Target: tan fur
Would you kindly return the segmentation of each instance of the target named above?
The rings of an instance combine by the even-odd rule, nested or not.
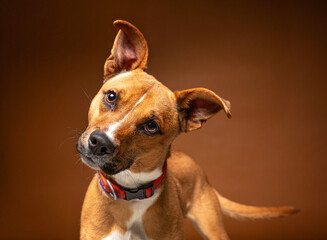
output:
[[[116,21],[115,25],[120,28],[113,47],[112,54],[105,63],[105,82],[91,104],[88,117],[89,125],[85,132],[81,136],[79,144],[87,148],[89,136],[95,130],[106,132],[117,122],[117,130],[112,138],[117,147],[111,157],[117,161],[115,168],[117,172],[126,168],[132,173],[146,173],[162,167],[167,160],[168,165],[166,177],[157,191],[158,197],[148,208],[140,220],[148,239],[184,239],[184,231],[183,220],[186,216],[191,219],[202,234],[207,239],[229,239],[222,224],[222,212],[232,217],[252,219],[275,218],[289,215],[295,212],[293,207],[276,208],[260,208],[238,204],[226,199],[217,193],[208,181],[202,169],[190,158],[182,153],[170,151],[170,147],[174,139],[182,132],[192,131],[201,127],[204,122],[222,109],[230,118],[230,103],[209,90],[201,88],[172,92],[153,77],[144,72],[148,54],[146,42],[139,30],[129,23],[122,21]],[[99,184],[97,173],[90,184],[84,200],[81,219],[81,239],[100,239],[110,236],[115,233],[123,235],[127,232],[131,233],[131,239],[137,239],[139,229],[134,226],[128,228],[128,222],[132,219],[133,211],[132,205],[141,200],[114,200],[102,190]],[[146,135],[139,130],[148,119],[154,119],[160,125],[161,133],[153,136]],[[114,109],[109,109],[104,100],[105,93],[113,89],[118,93],[117,103]],[[115,182],[115,175],[104,174],[110,181]],[[127,53],[123,48],[126,44],[126,40],[129,44]],[[133,179],[137,185],[139,179]],[[120,43],[125,40],[125,45]]]
[[[291,215],[295,213],[299,212],[299,210],[293,207],[288,206],[282,207],[259,207],[246,205],[237,203],[230,200],[222,196],[216,191],[216,194],[222,206],[223,214],[224,214],[233,218],[244,220],[272,219],[283,217]]]

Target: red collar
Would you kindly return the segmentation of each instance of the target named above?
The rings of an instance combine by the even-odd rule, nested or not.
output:
[[[141,186],[137,188],[127,188],[117,185],[116,185],[111,182],[106,178],[103,175],[100,171],[98,172],[100,184],[104,191],[110,195],[115,201],[117,198],[126,200],[139,199],[145,199],[150,197],[153,196],[154,192],[160,185],[165,177],[167,169],[167,161],[166,161],[163,168],[162,174],[156,179],[148,184]]]

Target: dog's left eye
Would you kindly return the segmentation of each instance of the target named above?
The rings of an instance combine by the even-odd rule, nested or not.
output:
[[[115,90],[111,90],[107,93],[106,97],[106,101],[109,103],[112,103],[116,100],[117,96],[117,91]]]
[[[158,122],[152,121],[149,122],[144,125],[144,131],[149,135],[153,135],[159,132],[160,129],[158,124],[156,123]]]

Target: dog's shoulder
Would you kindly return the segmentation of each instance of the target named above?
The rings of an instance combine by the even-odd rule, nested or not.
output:
[[[182,152],[177,151],[173,151],[172,150],[171,155],[168,159],[168,168],[176,174],[183,174],[181,175],[187,174],[187,175],[191,173],[202,174],[200,175],[204,174],[203,170],[201,168],[191,157],[186,154]]]
[[[186,154],[182,152],[172,151],[170,158],[168,158],[168,171],[179,184],[184,187],[186,185],[191,186],[195,184],[196,184],[196,182],[202,181],[206,182],[206,176],[202,168],[190,157]]]
[[[207,177],[201,167],[190,157],[184,153],[180,152],[173,151],[167,161],[168,176],[169,182],[173,185],[169,185],[175,189],[179,197],[178,198],[184,215],[186,215],[190,205],[190,199],[192,199],[196,191],[203,188],[203,186],[207,185],[208,183]]]

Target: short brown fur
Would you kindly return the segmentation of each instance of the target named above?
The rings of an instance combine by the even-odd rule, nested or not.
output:
[[[147,63],[148,51],[146,42],[140,31],[128,22],[119,20],[114,23],[120,30],[115,40],[111,55],[105,63],[105,78],[109,77],[91,103],[88,119],[90,124],[81,137],[79,143],[80,147],[87,148],[88,140],[92,132],[96,130],[105,132],[114,124],[119,122],[119,128],[113,141],[117,147],[108,161],[116,161],[114,169],[117,173],[127,169],[132,173],[148,173],[162,167],[166,160],[168,165],[166,177],[158,190],[158,197],[142,216],[141,222],[147,237],[151,239],[184,239],[184,231],[183,220],[186,216],[191,219],[202,234],[205,239],[228,239],[222,221],[222,213],[241,219],[256,219],[277,218],[293,214],[297,211],[292,207],[264,208],[242,205],[231,201],[221,196],[210,184],[203,170],[188,156],[179,152],[171,152],[170,147],[173,141],[180,133],[199,129],[208,119],[221,110],[231,117],[230,103],[208,89],[200,88],[172,92],[153,77],[144,72]],[[131,232],[131,239],[138,239],[138,229],[128,228],[128,224],[133,214],[132,201],[114,200],[101,188],[96,174],[90,184],[84,200],[81,219],[81,239],[101,239],[107,237],[116,232],[123,235],[127,232]],[[161,133],[154,136],[148,136],[140,131],[140,126],[149,119],[154,119],[159,124]],[[118,93],[117,104],[114,109],[109,109],[104,100],[105,93],[114,88]],[[109,179],[115,183],[115,175],[103,173]]]

